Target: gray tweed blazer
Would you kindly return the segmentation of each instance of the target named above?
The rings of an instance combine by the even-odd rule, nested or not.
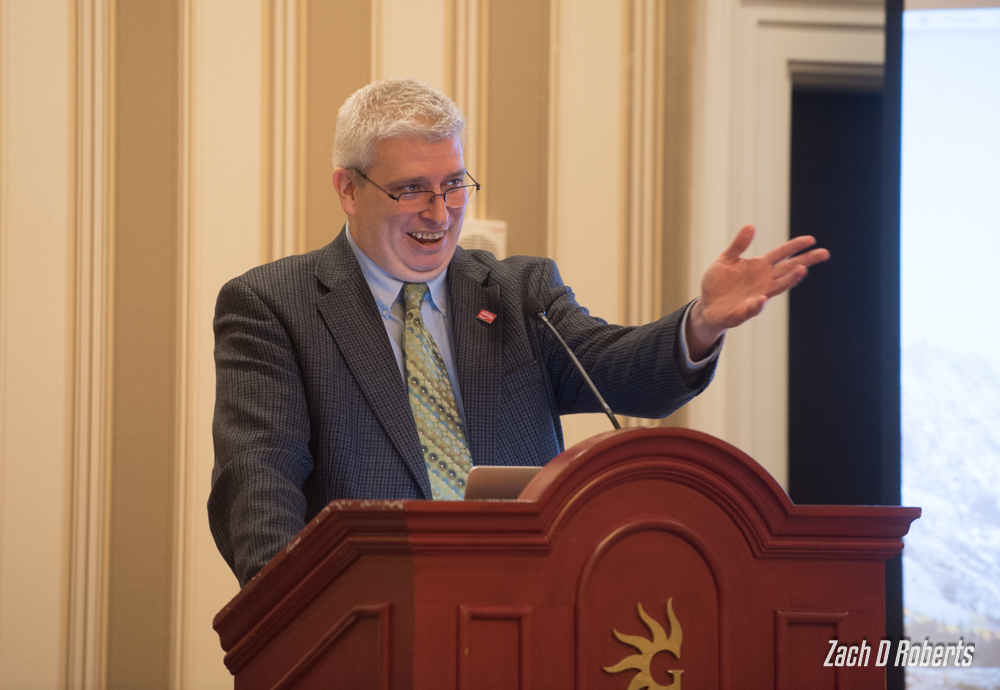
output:
[[[330,244],[317,251],[264,265],[226,283],[218,298],[215,318],[217,393],[214,422],[215,464],[208,507],[211,528],[219,549],[243,585],[332,499],[418,499],[432,496],[406,389],[373,297],[343,232]],[[580,307],[551,260],[520,256],[498,261],[490,253],[458,249],[448,269],[456,363],[473,463],[480,465],[542,465],[564,449],[559,415],[602,410],[564,352],[544,326],[523,314],[523,299],[535,295],[617,413],[643,417],[665,417],[704,389],[714,373],[714,363],[693,381],[684,382],[677,364],[681,310],[645,326],[632,328],[609,325]],[[491,325],[475,318],[482,308],[498,315]]]

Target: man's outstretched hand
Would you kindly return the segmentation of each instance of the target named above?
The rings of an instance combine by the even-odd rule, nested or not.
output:
[[[764,254],[751,258],[740,257],[752,241],[756,230],[750,224],[741,229],[731,244],[709,267],[702,280],[702,292],[688,316],[686,335],[689,352],[694,362],[703,359],[726,330],[738,326],[761,312],[767,300],[795,286],[807,276],[809,267],[830,258],[829,250],[819,248],[803,252],[817,241],[811,236],[796,237]]]

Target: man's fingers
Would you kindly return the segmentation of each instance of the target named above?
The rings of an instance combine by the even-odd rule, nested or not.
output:
[[[779,262],[773,266],[773,277],[778,278],[798,266],[810,267],[814,265],[825,261],[830,258],[830,251],[820,248],[794,256]]]
[[[818,248],[794,257],[794,260],[807,267],[826,261],[831,258],[831,253],[826,248]]]
[[[769,297],[764,295],[760,295],[754,297],[748,298],[744,304],[743,314],[740,323],[742,323],[760,314]]]
[[[809,267],[827,260],[830,258],[830,252],[825,249],[816,249],[809,252],[803,253],[779,262],[772,267],[772,279],[780,278],[790,271],[800,266]]]
[[[773,297],[782,293],[794,287],[802,281],[808,274],[808,268],[801,265],[796,265],[783,274],[775,277],[768,292],[768,297]]]
[[[796,237],[776,247],[764,254],[761,258],[773,265],[790,257],[815,244],[816,241],[814,237],[805,235]]]
[[[738,233],[731,244],[720,256],[720,260],[731,262],[739,258],[749,246],[753,239],[755,233],[755,229],[753,225],[745,225]]]
[[[800,236],[792,239],[766,253],[751,259],[740,258],[754,237],[755,229],[751,224],[742,228],[729,246],[704,276],[702,297],[706,303],[719,304],[712,310],[722,328],[732,328],[759,314],[770,298],[782,294],[802,281],[809,274],[809,267],[830,259],[830,252],[823,248],[809,248],[817,243],[813,236]]]

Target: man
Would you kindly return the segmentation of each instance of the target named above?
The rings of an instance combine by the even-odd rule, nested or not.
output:
[[[705,274],[701,296],[694,303],[652,324],[635,328],[608,325],[578,305],[551,260],[517,256],[500,262],[487,252],[457,249],[465,209],[479,187],[463,164],[461,113],[445,95],[415,80],[391,79],[369,85],[350,97],[338,114],[333,182],[350,222],[324,249],[258,267],[223,286],[215,319],[218,384],[214,429],[216,460],[208,512],[216,543],[243,585],[331,500],[341,498],[461,499],[468,470],[473,464],[542,465],[563,450],[559,415],[601,410],[562,348],[523,311],[528,296],[538,299],[615,411],[633,416],[664,417],[709,385],[723,333],[760,312],[766,300],[800,282],[810,265],[829,258],[825,250],[797,253],[815,243],[811,238],[796,238],[757,259],[740,259],[754,233],[748,225]]]

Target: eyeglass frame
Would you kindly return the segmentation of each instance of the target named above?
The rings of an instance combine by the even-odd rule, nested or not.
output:
[[[429,190],[423,190],[416,192],[405,192],[399,195],[395,195],[389,192],[373,181],[359,169],[351,168],[351,170],[359,175],[365,180],[384,193],[391,199],[398,204],[404,194],[430,194],[428,201],[427,207],[430,208],[438,196],[442,197],[444,204],[446,208],[463,208],[471,203],[473,197],[469,197],[469,202],[460,206],[448,206],[446,196],[450,192],[459,189],[464,189],[475,187],[476,193],[481,192],[482,187],[467,170],[464,174],[470,178],[474,184],[470,185],[463,185],[449,189],[441,193],[436,193]]]

